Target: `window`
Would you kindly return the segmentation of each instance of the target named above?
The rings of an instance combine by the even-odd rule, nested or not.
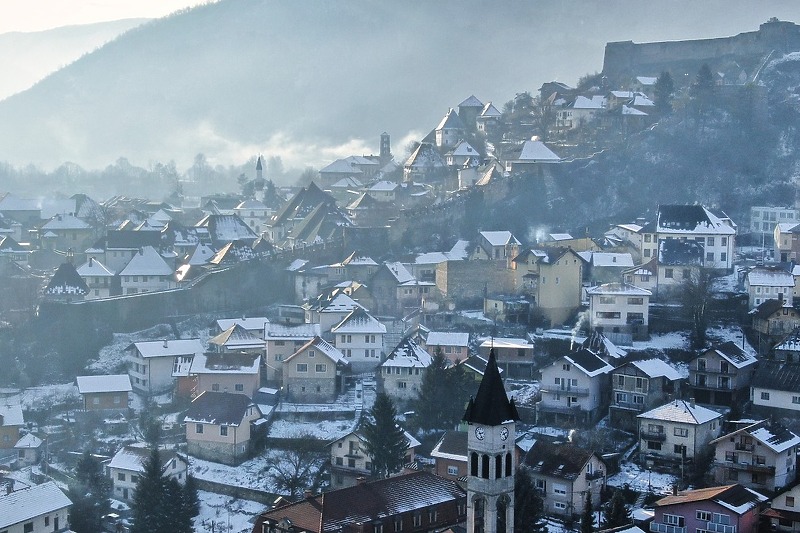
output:
[[[296,371],[299,373],[303,373],[308,372],[308,364],[306,363],[297,363],[296,367]]]
[[[725,262],[727,261],[727,254],[726,252],[722,252],[721,254],[720,252],[720,261]]]
[[[235,384],[235,391],[239,392],[243,392],[243,384]]]
[[[685,453],[686,448],[684,445],[676,444],[675,444],[673,448],[673,451],[675,454],[682,455]]]
[[[696,511],[696,518],[698,521],[707,522],[711,521],[712,517],[712,513],[708,511],[697,510],[699,511]]]
[[[721,237],[721,246],[727,246],[728,237]]]
[[[649,234],[645,234],[644,237],[644,242],[649,243],[651,242],[651,235]]]
[[[792,396],[792,404],[800,404],[800,396]]]
[[[315,357],[315,351],[313,350],[309,350],[308,355],[311,358]]]
[[[553,490],[554,494],[561,495],[566,495],[567,493],[567,489],[565,485],[555,484],[553,486]]]
[[[676,526],[683,527],[684,523],[684,517],[676,515],[668,514],[665,513],[663,516],[663,523]]]
[[[611,305],[615,303],[615,297],[609,296],[600,296],[600,304],[609,305]]]
[[[674,436],[683,437],[688,437],[688,428],[675,427],[674,430]]]
[[[649,450],[660,451],[662,448],[661,443],[656,441],[647,441],[647,447]]]
[[[563,502],[554,502],[554,508],[557,510],[562,511],[566,510],[567,506],[567,504]]]
[[[447,466],[447,471],[448,475],[457,476],[458,474],[458,466],[452,465]]]
[[[220,436],[228,436],[228,426],[222,425],[220,427]]]
[[[641,297],[629,297],[627,301],[629,305],[643,305],[644,301],[645,300]]]
[[[336,457],[336,465],[339,466],[343,466],[343,458],[341,457]]]
[[[33,531],[33,522],[27,522],[29,523],[25,523],[23,527],[23,533],[32,533]]]
[[[117,477],[118,481],[125,481],[126,477],[125,473],[120,472],[120,473],[117,474]]]
[[[706,257],[706,261],[714,261],[714,253],[712,252],[707,252]]]
[[[765,391],[762,391],[760,395],[760,398],[763,400],[767,400],[767,402],[770,398],[770,393]]]
[[[195,430],[197,434],[202,434],[203,432],[203,424],[198,423],[197,425],[196,423],[196,430]]]
[[[795,505],[795,498],[792,496],[786,496],[785,501],[785,506],[788,507],[794,507]]]
[[[618,386],[623,387],[624,387],[625,381],[625,376],[621,374],[617,376],[618,380]]]
[[[100,398],[98,397],[93,397],[92,401],[93,405],[99,405],[100,401]]]
[[[651,250],[649,249],[645,249],[644,252],[644,257],[650,257],[651,253]]]
[[[403,524],[402,519],[398,518],[395,518],[394,523],[394,532],[397,533],[401,532],[403,528]]]
[[[715,245],[715,241],[714,237],[707,237],[707,245],[709,246],[713,246]]]
[[[664,433],[664,429],[663,425],[657,424],[648,424],[648,432],[651,433],[660,434]]]
[[[398,383],[398,388],[402,389],[406,389],[407,387],[407,382],[401,381],[399,382]]]
[[[213,383],[211,389],[213,392],[218,392],[220,389],[220,385],[217,383]]]
[[[50,522],[50,517],[49,515],[44,517],[44,524],[45,526],[49,526]]]
[[[322,363],[324,364],[316,364],[315,367],[315,372],[318,373],[323,373],[327,372],[327,364]]]
[[[429,523],[433,524],[434,523],[438,520],[438,511],[434,509],[432,509],[428,511],[429,516]]]
[[[414,527],[420,527],[422,523],[422,517],[420,513],[416,513],[413,518],[413,523]]]
[[[562,370],[566,371],[570,371],[571,366],[569,365],[571,364],[562,364]]]
[[[682,269],[682,279],[686,280],[690,279],[691,273],[692,272],[688,269]]]
[[[644,396],[638,395],[634,395],[633,398],[633,403],[636,404],[643,405],[644,401]]]
[[[383,533],[383,524],[374,524],[373,527],[373,533]]]
[[[734,452],[729,451],[725,451],[725,460],[728,462],[738,462],[738,454]]]
[[[664,274],[665,278],[670,279],[674,278],[673,277],[673,269],[671,268],[667,268],[664,270]]]

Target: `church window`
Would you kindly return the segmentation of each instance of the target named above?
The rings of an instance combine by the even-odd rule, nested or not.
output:
[[[479,475],[478,462],[478,454],[474,452],[472,452],[471,456],[471,460],[470,475],[476,477]]]
[[[482,456],[481,473],[481,477],[485,479],[489,479],[489,475],[490,459],[488,455],[484,454]]]
[[[512,462],[512,456],[510,452],[508,452],[507,454],[506,452],[505,473],[505,477],[510,477],[512,474],[513,465]]]
[[[497,479],[501,478],[503,473],[502,460],[502,455],[497,455],[495,458],[495,479]]]

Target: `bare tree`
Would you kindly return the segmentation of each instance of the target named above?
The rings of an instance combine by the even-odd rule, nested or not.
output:
[[[313,486],[317,475],[324,464],[326,459],[323,444],[310,435],[302,435],[295,441],[295,445],[290,449],[285,450],[279,455],[267,462],[267,469],[274,485],[277,490],[286,494],[293,498],[299,496],[304,490]]]
[[[704,348],[706,341],[706,333],[708,325],[707,312],[712,296],[712,279],[706,270],[701,269],[683,282],[680,289],[680,299],[684,309],[690,320],[692,328],[691,337],[691,347],[695,349]]]

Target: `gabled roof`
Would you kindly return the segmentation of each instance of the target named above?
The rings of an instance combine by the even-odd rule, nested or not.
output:
[[[745,352],[734,341],[730,341],[714,346],[707,350],[703,354],[704,356],[713,353],[721,357],[738,369],[754,364],[758,361],[755,354],[749,354]]]
[[[214,246],[220,246],[227,243],[235,241],[247,241],[252,242],[258,237],[253,231],[238,215],[232,214],[228,215],[218,214],[212,214],[205,217],[195,224],[195,228],[206,228]]]
[[[0,496],[0,528],[4,528],[36,518],[70,506],[72,502],[58,487],[54,482],[49,481],[40,485],[36,485],[25,488]]]
[[[419,145],[404,163],[404,167],[412,169],[417,169],[430,170],[445,167],[445,162],[434,146],[431,143],[423,142]]]
[[[584,348],[589,350],[596,355],[607,361],[611,359],[618,359],[627,355],[626,351],[618,347],[605,336],[602,332],[595,330],[585,339],[581,345]]]
[[[31,433],[28,433],[19,439],[15,445],[14,444],[14,449],[32,449],[39,448],[43,443],[42,439],[39,438]]]
[[[218,425],[239,426],[244,418],[249,407],[259,408],[246,395],[237,393],[204,391],[192,401],[189,407],[184,422],[203,423]]]
[[[356,307],[338,324],[331,328],[331,332],[336,334],[347,333],[359,333],[382,334],[386,334],[386,326],[380,322],[371,315],[362,307]]]
[[[794,278],[791,273],[781,268],[754,267],[747,274],[747,283],[751,286],[784,287],[794,287]]]
[[[142,341],[132,343],[128,348],[135,348],[142,358],[158,357],[173,357],[183,355],[196,355],[204,353],[204,348],[199,339],[175,339],[173,340],[164,340]]]
[[[796,328],[786,336],[777,344],[773,347],[773,351],[800,351],[800,328]]]
[[[683,491],[675,496],[668,496],[655,502],[656,507],[660,507],[705,501],[712,501],[741,516],[754,507],[767,500],[765,496],[738,484]]]
[[[82,394],[111,392],[131,392],[132,388],[129,375],[127,374],[119,375],[78,376],[77,375],[76,380],[79,393]]]
[[[471,95],[459,104],[458,105],[459,108],[464,107],[470,107],[483,108],[484,104],[473,95]]]
[[[688,402],[684,400],[674,400],[641,414],[637,415],[637,418],[646,419],[658,420],[696,425],[700,425],[722,417],[721,413],[712,410],[698,405],[693,406]]]
[[[591,256],[591,262],[593,266],[600,267],[617,267],[624,268],[633,266],[633,260],[630,253],[593,252]]]
[[[469,333],[455,332],[445,332],[431,331],[427,335],[425,341],[427,346],[451,346],[468,347],[469,341]]]
[[[203,374],[227,374],[256,375],[259,373],[260,355],[243,353],[206,353],[193,356],[188,375]]]
[[[309,340],[317,336],[321,335],[321,325],[318,323],[310,323],[295,325],[287,325],[275,322],[271,322],[265,326],[265,340]]]
[[[389,272],[396,280],[400,284],[411,282],[415,280],[414,276],[411,273],[401,262],[386,262],[384,264],[385,270]]]
[[[90,257],[88,262],[85,263],[77,268],[77,273],[82,277],[113,277],[114,274],[98,260],[92,257]]]
[[[152,232],[142,232],[130,230],[109,230],[106,234],[106,249],[137,249],[146,246],[158,246],[161,241],[161,234]]]
[[[432,356],[424,349],[411,339],[406,337],[395,347],[381,366],[386,367],[421,368],[427,368],[432,363]]]
[[[588,295],[613,295],[636,296],[651,296],[652,292],[648,290],[624,283],[616,283],[608,283],[593,287],[590,288],[586,291]]]
[[[482,109],[479,116],[483,118],[499,118],[502,114],[491,102],[487,102]]]
[[[72,263],[62,263],[57,270],[44,290],[44,294],[49,295],[64,295],[68,294],[77,295],[85,295],[89,293],[89,289],[86,283],[80,276]]]
[[[377,207],[383,205],[366,192],[362,192],[358,198],[348,205],[347,204],[347,209],[351,210],[356,209],[364,209]]]
[[[248,317],[225,319],[219,319],[215,322],[217,326],[222,332],[234,325],[239,325],[249,331],[260,331],[263,335],[264,328],[270,321],[266,317],[261,316],[257,317]]]
[[[278,507],[259,516],[253,529],[260,531],[265,520],[276,522],[287,520],[299,531],[306,531],[314,533],[333,533],[339,531],[354,531],[363,524],[400,514],[466,498],[466,492],[456,481],[445,479],[423,470],[412,473],[365,483],[305,498],[301,501]]]
[[[173,275],[173,270],[152,246],[144,246],[138,253],[133,256],[125,267],[120,271],[120,275],[125,276],[145,275],[168,276]]]
[[[537,439],[525,457],[525,463],[537,474],[561,478],[572,481],[576,479],[584,470],[586,465],[595,453],[589,450],[583,449],[570,443],[556,444],[548,442],[544,439]]]
[[[251,333],[240,324],[236,323],[209,340],[209,344],[219,346],[223,346],[229,349],[239,349],[260,347],[264,347],[264,341]],[[263,322],[261,326],[263,329]]]
[[[589,377],[594,377],[601,374],[605,374],[612,371],[613,367],[593,352],[583,347],[562,357],[577,368]]]
[[[760,388],[772,390],[787,391],[795,393],[800,391],[800,363],[793,362],[791,363],[765,359],[760,362],[754,373],[751,384],[752,388]]]
[[[536,141],[528,140],[523,143],[521,150],[518,156],[511,160],[526,163],[544,162],[545,163],[553,163],[561,161],[561,158],[551,150],[541,141]]]
[[[475,397],[470,399],[463,420],[469,423],[475,423],[490,426],[496,426],[508,422],[520,420],[513,398],[510,401],[507,395],[497,366],[496,357],[493,349],[489,355],[487,366]]]
[[[785,300],[770,299],[764,301],[748,313],[758,319],[766,320],[774,314],[784,308],[791,308]]]
[[[109,463],[107,467],[131,471],[140,473],[144,472],[144,465],[151,455],[151,449],[139,446],[123,446],[114,456]],[[173,450],[164,449],[160,449],[159,453],[162,469],[166,469],[174,458],[186,462],[183,458]]]
[[[492,246],[520,245],[520,242],[513,235],[510,231],[481,231],[480,235]]]
[[[734,235],[736,230],[705,207],[698,205],[660,205],[656,223],[656,232],[667,234],[707,234]]]
[[[22,426],[24,423],[24,417],[21,405],[17,403],[11,403],[5,400],[4,403],[0,403],[0,427],[7,426]]]
[[[284,360],[284,363],[286,363],[307,349],[313,348],[336,364],[342,364],[349,365],[349,361],[345,357],[343,353],[337,348],[320,337],[317,336],[309,341]]]
[[[630,363],[650,378],[664,377],[670,381],[674,381],[682,379],[681,374],[674,368],[662,360],[655,358],[646,360],[636,361]]]
[[[444,433],[431,452],[431,457],[439,459],[447,459],[461,461],[467,461],[468,451],[468,433],[461,431],[448,431]]]
[[[338,159],[333,162],[320,169],[319,173],[323,174],[328,173],[346,173],[350,175],[358,175],[363,174],[363,171],[357,166],[355,162],[349,161],[345,159]]]
[[[253,250],[251,241],[232,241],[222,246],[207,262],[212,265],[225,265],[234,264],[245,261],[256,259],[259,255]]]
[[[356,309],[363,308],[360,304],[344,293],[340,292],[334,296],[332,300],[326,304],[320,309],[320,313],[349,313]]]
[[[579,95],[575,99],[568,107],[575,109],[598,110],[603,110],[603,104],[602,100],[591,99],[584,96]]]
[[[42,226],[42,229],[46,231],[65,230],[87,230],[91,228],[89,224],[78,218],[70,214],[59,214],[54,216]]]
[[[745,433],[750,435],[775,453],[781,453],[800,443],[800,438],[784,426],[776,422],[771,422],[767,420],[762,420],[753,424],[744,427],[713,440],[708,444],[715,444],[739,434]]]
[[[468,142],[464,140],[460,140],[452,150],[448,152],[448,155],[457,156],[466,156],[473,157],[478,155],[477,150],[471,146]]]

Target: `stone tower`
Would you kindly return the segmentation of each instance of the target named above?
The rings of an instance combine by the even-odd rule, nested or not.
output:
[[[380,136],[380,149],[379,156],[381,163],[385,164],[385,163],[389,162],[392,158],[390,143],[390,136],[387,132],[383,132]]]
[[[467,533],[514,533],[514,513],[515,451],[515,422],[520,419],[513,400],[508,399],[500,375],[493,349],[489,356],[487,367],[475,398],[470,400],[463,419],[468,423],[468,456],[469,468],[467,484]]]

